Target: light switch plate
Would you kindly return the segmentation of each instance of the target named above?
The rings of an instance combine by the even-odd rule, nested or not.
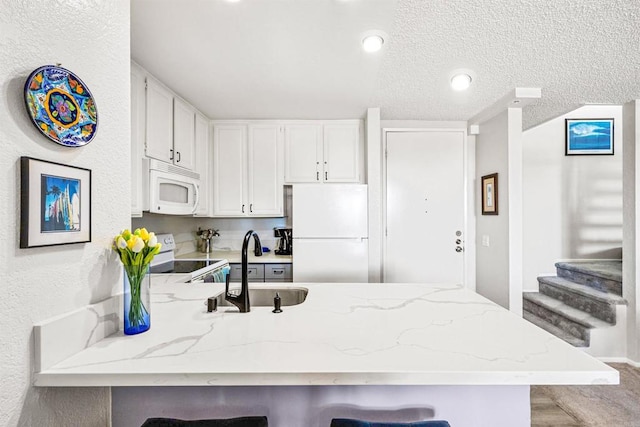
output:
[[[482,235],[482,246],[489,247],[490,245],[490,240],[488,235]]]

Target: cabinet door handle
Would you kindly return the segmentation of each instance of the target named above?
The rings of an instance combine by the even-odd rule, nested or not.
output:
[[[328,173],[329,172],[325,171],[325,181],[328,180]]]
[[[172,149],[170,149],[170,156],[169,160],[173,160],[174,158],[174,150]]]
[[[179,163],[181,159],[181,155],[180,152],[176,152],[177,156],[177,162]]]
[[[319,180],[319,171],[316,172],[317,177],[316,178],[318,182]]]
[[[273,274],[279,275],[284,273],[284,270],[273,270]]]
[[[243,203],[242,208],[242,213],[245,213],[245,206]]]
[[[250,210],[251,214],[253,211],[252,207],[253,205],[254,204],[250,204]]]

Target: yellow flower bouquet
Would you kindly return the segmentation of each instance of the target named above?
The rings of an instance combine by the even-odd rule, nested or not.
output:
[[[160,251],[161,246],[153,232],[149,232],[144,228],[139,228],[132,233],[128,228],[124,230],[114,238],[113,247],[118,253],[125,270],[124,285],[124,334],[131,335],[144,332],[150,328],[150,304],[149,285],[143,283],[148,274],[149,265],[154,257]]]

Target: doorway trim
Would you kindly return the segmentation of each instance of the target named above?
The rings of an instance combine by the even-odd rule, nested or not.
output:
[[[412,128],[382,128],[382,212],[381,230],[382,242],[382,252],[381,275],[382,282],[386,282],[387,240],[387,138],[389,133],[408,132],[448,132],[461,133],[463,137],[463,178],[464,184],[463,197],[464,221],[463,232],[465,237],[464,242],[463,263],[464,267],[463,280],[463,286],[475,292],[476,286],[475,268],[476,250],[475,201],[475,135],[468,135],[466,127],[445,128],[441,127],[427,128]]]

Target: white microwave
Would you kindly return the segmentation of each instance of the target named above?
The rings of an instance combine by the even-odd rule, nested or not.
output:
[[[198,209],[200,180],[198,173],[175,166],[153,159],[145,159],[143,172],[148,181],[148,185],[143,184],[143,188],[148,189],[148,197],[144,197],[145,206],[143,210],[155,213],[177,215],[192,215]]]

